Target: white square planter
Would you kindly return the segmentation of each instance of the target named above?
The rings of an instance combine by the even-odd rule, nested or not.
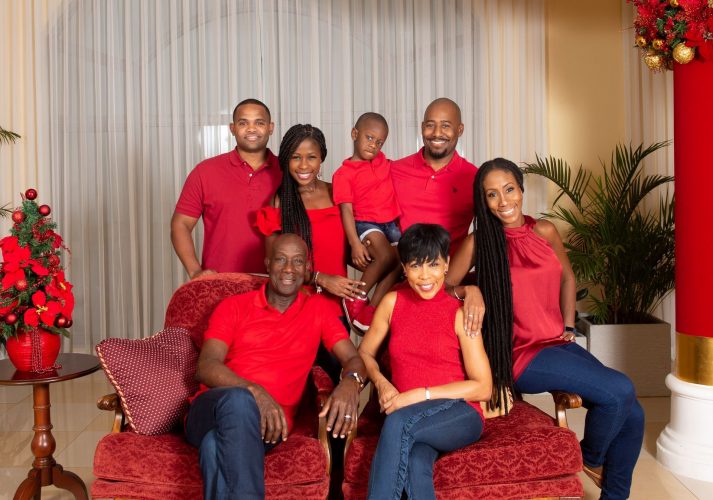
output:
[[[662,396],[669,396],[670,392],[665,385],[665,379],[671,370],[671,325],[662,321],[646,324],[606,325],[594,325],[585,318],[579,318],[578,329],[587,336],[587,350],[607,366],[623,372],[630,377],[636,387],[637,395],[641,397]]]

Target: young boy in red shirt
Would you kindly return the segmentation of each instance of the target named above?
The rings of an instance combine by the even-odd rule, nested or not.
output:
[[[363,272],[361,280],[366,284],[362,286],[363,298],[342,301],[349,323],[362,332],[368,330],[377,304],[399,277],[400,269],[396,246],[401,235],[397,220],[400,214],[400,209],[396,200],[390,173],[391,163],[380,151],[388,135],[388,125],[383,116],[377,113],[369,112],[360,116],[351,132],[354,148],[352,157],[345,160],[340,168],[334,173],[332,181],[334,202],[339,205],[345,232],[350,245],[353,264]],[[371,302],[366,295],[375,287]]]

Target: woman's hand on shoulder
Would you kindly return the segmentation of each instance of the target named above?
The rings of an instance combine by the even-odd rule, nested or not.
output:
[[[485,306],[483,297],[480,290],[477,286],[468,285],[464,287],[465,289],[465,295],[462,309],[464,330],[466,335],[473,338],[481,333],[482,322],[485,312]]]

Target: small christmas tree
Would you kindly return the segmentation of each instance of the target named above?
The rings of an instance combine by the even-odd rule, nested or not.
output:
[[[9,236],[0,239],[2,258],[0,265],[0,341],[4,344],[9,337],[21,333],[31,333],[39,329],[58,334],[68,335],[67,328],[71,327],[74,302],[71,283],[66,280],[60,258],[61,249],[68,250],[63,244],[62,238],[54,231],[56,225],[49,216],[52,211],[48,205],[38,206],[36,200],[38,193],[33,189],[29,189],[24,193],[22,205],[13,211],[11,216],[14,223]]]

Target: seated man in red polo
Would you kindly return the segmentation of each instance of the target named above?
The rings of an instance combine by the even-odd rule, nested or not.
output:
[[[201,382],[201,389],[192,399],[186,422],[186,437],[191,444],[198,447],[206,499],[242,499],[264,498],[264,454],[287,438],[320,342],[337,357],[343,367],[343,377],[319,415],[327,417],[327,428],[336,437],[345,437],[354,429],[358,405],[358,395],[366,373],[364,366],[340,321],[335,316],[323,314],[326,300],[320,295],[308,295],[301,289],[309,264],[308,250],[303,240],[294,234],[285,234],[278,237],[265,261],[270,280],[259,290],[231,297],[219,304],[210,319],[199,358],[196,379]]]

